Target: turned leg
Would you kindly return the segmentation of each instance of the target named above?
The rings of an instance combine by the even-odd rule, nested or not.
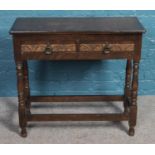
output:
[[[132,67],[131,60],[127,60],[126,69],[125,85],[124,92],[125,92],[124,95],[125,93],[124,98],[124,113],[127,113],[128,111],[129,104],[128,103],[130,99],[131,95],[131,81]]]
[[[18,98],[19,104],[18,108],[19,116],[19,123],[21,130],[21,135],[22,137],[26,137],[27,136],[26,127],[27,123],[26,112],[26,104],[25,99],[24,84],[24,77],[23,73],[24,71],[23,62],[17,62],[16,64],[17,74],[17,78],[18,94]]]
[[[137,101],[138,85],[138,76],[139,66],[139,62],[134,61],[133,64],[133,73],[132,84],[131,99],[130,107],[129,118],[129,135],[132,136],[133,136],[135,131],[134,130],[135,125],[136,127],[137,112]]]
[[[24,61],[23,65],[24,69],[23,68],[24,72],[23,75],[24,73],[24,89],[25,95],[26,109],[28,114],[30,114],[30,110],[31,104],[29,99],[30,95],[29,81],[28,76],[28,66],[27,61]]]

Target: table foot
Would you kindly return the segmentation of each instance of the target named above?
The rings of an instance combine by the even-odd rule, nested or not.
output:
[[[21,134],[20,132],[21,137],[27,137],[27,133],[26,128],[22,128],[24,129],[21,129]]]
[[[128,132],[129,136],[134,136],[135,132],[135,129],[132,127],[130,127]]]

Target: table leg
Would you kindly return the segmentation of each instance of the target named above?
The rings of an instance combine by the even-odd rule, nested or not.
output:
[[[31,103],[29,99],[30,95],[29,81],[28,74],[28,66],[27,61],[24,61],[23,65],[24,69],[24,87],[25,91],[24,89],[25,95],[26,109],[28,114],[30,114],[30,111]]]
[[[127,60],[126,67],[126,71],[125,84],[124,93],[125,91],[124,100],[124,113],[127,113],[128,111],[129,104],[128,103],[131,97],[131,82],[132,68],[131,60]]]
[[[16,63],[17,75],[17,79],[18,95],[18,100],[19,104],[18,108],[19,116],[19,123],[21,130],[21,135],[22,137],[26,137],[27,136],[26,127],[27,124],[26,109],[25,95],[24,88],[24,73],[23,75],[24,71],[23,62],[18,62]]]
[[[135,131],[134,128],[136,126],[137,112],[137,101],[138,85],[138,76],[139,66],[139,62],[134,61],[133,64],[133,73],[132,84],[131,99],[130,107],[129,118],[129,135],[132,136],[133,136]]]

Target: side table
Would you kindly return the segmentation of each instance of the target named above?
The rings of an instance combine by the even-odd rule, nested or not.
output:
[[[141,56],[142,34],[146,31],[136,17],[101,17],[99,18],[17,18],[10,31],[13,37],[14,55],[16,64],[19,107],[19,122],[21,129],[21,136],[25,137],[27,136],[26,127],[28,121],[106,121],[123,121],[125,120],[129,122],[129,135],[134,136],[134,128],[136,124],[137,110],[138,79],[139,62]],[[60,96],[34,96],[30,95],[27,60],[45,60],[58,61],[64,60],[68,61],[73,60],[77,60],[81,61],[88,60],[92,61],[95,60],[104,60],[107,59],[125,59],[127,62],[126,69],[125,90],[123,95],[106,95]],[[94,101],[123,101],[124,109],[123,113],[101,114],[31,114],[30,110],[31,102],[71,102],[73,101],[77,102]]]

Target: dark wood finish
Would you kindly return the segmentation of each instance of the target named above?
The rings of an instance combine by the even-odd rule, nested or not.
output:
[[[88,101],[86,102],[101,101],[123,101],[123,96],[119,96],[105,95],[107,96],[102,95],[102,96],[100,95],[96,96],[98,95],[92,96],[94,95],[88,96],[84,96],[84,95],[82,96],[31,96],[30,99],[31,102],[51,102],[49,101],[56,102],[84,102]]]
[[[29,86],[28,71],[28,66],[27,61],[24,61],[23,65],[24,73],[23,72],[24,80],[24,85],[25,99],[27,113],[30,113],[31,102],[30,101],[30,90]]]
[[[24,69],[23,64],[24,66],[23,62],[17,62],[16,66],[17,70],[17,75],[18,91],[18,95],[19,105],[18,109],[19,113],[19,124],[22,130],[21,131],[21,135],[24,137],[28,136],[27,135],[26,129],[27,121],[26,106],[25,98],[24,83]]]
[[[131,82],[132,78],[131,80],[132,74],[132,64],[131,60],[127,60],[126,69],[126,71],[125,84],[126,82],[124,92],[125,93],[124,98],[124,111],[126,114],[129,110],[128,108],[129,106],[129,102],[127,102],[131,100]]]
[[[97,32],[102,33],[115,33],[113,32],[120,33],[141,33],[145,31],[143,27],[140,23],[136,17],[106,17],[90,18],[86,17],[88,18],[18,18],[13,26],[11,30],[11,33],[16,33],[14,34],[21,33],[31,33],[29,34],[36,33],[44,33],[42,34],[49,33],[69,33],[78,32],[76,33],[83,32],[85,35],[88,31],[90,33],[94,33],[96,34]]]
[[[67,121],[118,121],[122,120],[123,121],[128,120],[128,114],[124,115],[125,114],[33,114],[28,116],[28,121],[60,121],[58,120]]]
[[[135,62],[134,60],[133,65],[133,73],[132,88],[131,95],[132,95],[130,108],[130,112],[129,125],[130,126],[129,131],[129,135],[132,135],[130,136],[134,135],[134,128],[136,124],[137,114],[137,102],[138,86],[138,76],[139,62]]]
[[[138,78],[138,71],[141,54],[142,34],[145,30],[136,17],[103,17],[99,18],[17,18],[10,31],[13,36],[14,52],[14,56],[16,64],[17,72],[18,100],[19,98],[19,122],[21,129],[21,136],[25,137],[27,136],[26,127],[28,121],[105,121],[103,120],[112,121],[118,121],[127,120],[129,123],[129,135],[133,136],[136,123],[137,111]],[[109,95],[81,96],[31,96],[30,93],[27,60],[54,60],[52,61],[60,60],[103,60],[106,59],[127,59],[125,84],[124,91],[124,95]],[[30,110],[31,106],[31,102],[71,102],[73,101],[77,102],[84,101],[82,102],[90,101],[88,102],[97,101],[123,101],[124,107],[124,112],[119,114],[115,113],[111,114],[31,114]]]
[[[34,34],[30,35],[26,34],[21,35],[21,34],[14,35],[15,39],[15,40],[20,42],[19,51],[19,59],[26,60],[37,60],[35,59],[42,60],[93,60],[114,59],[121,59],[128,58],[128,59],[132,58],[135,50],[135,35],[133,34],[124,35],[122,34],[115,34],[117,35],[107,34],[103,35],[99,34],[96,35],[92,34],[74,34],[72,35],[68,34],[64,35],[56,34],[51,35],[47,34],[48,35],[42,34]],[[80,48],[82,44],[87,44],[88,46],[93,45],[93,47],[99,48],[98,47],[98,45],[103,45],[103,50],[101,47],[99,51],[93,51],[93,49],[89,51],[88,50],[84,51]],[[75,46],[69,49],[71,50],[62,51],[56,50],[52,48],[55,44],[64,45],[70,45]],[[129,48],[123,48],[127,50],[122,50],[123,46],[129,45]],[[46,49],[47,51],[47,46],[50,51],[51,52],[47,54]],[[110,46],[108,53],[106,46]],[[23,48],[23,46],[25,47],[26,46],[28,48]],[[116,47],[116,45],[120,45]]]

